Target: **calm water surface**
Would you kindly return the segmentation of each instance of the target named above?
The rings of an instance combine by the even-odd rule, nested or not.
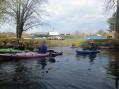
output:
[[[0,89],[118,89],[119,71],[119,56],[118,52],[111,52],[113,51],[104,52],[100,54],[96,55],[84,56],[76,56],[75,54],[75,50],[77,49],[73,49],[69,47],[57,47],[52,49],[65,52],[63,56],[59,56],[54,59],[55,58],[48,58],[40,60],[36,59],[29,60],[11,61],[6,61],[8,62],[2,61],[0,63]]]

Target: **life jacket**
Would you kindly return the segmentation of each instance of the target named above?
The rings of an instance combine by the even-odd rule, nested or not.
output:
[[[39,53],[46,53],[47,51],[47,46],[45,45],[40,45],[39,48]]]

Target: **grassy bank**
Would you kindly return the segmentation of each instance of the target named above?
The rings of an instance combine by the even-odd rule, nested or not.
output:
[[[81,43],[85,41],[81,39],[66,39],[64,40],[48,40],[49,47],[50,46],[71,46],[73,44],[77,46],[80,46]]]
[[[119,49],[119,40],[117,39],[107,39],[109,40],[105,40],[97,41],[95,40],[96,43],[102,46],[102,48],[108,48],[115,49]]]
[[[119,49],[119,40],[117,39],[104,39],[100,40],[89,40],[84,42],[84,44],[87,44],[87,45],[84,46],[88,46],[87,42],[88,44],[88,42],[92,42],[93,41],[96,45],[102,49]]]
[[[33,49],[38,47],[41,40],[37,39],[20,39],[6,38],[0,38],[0,48],[9,48],[24,49],[28,49],[33,50]],[[78,37],[74,37],[68,36],[70,37],[65,38],[65,40],[46,40],[48,47],[64,46],[71,46],[72,44],[76,46],[80,46],[80,45],[88,43],[90,40],[86,41],[83,40]],[[115,39],[106,39],[104,40],[93,40],[95,43],[96,44],[101,48],[106,48],[119,49],[119,40]],[[88,46],[88,45],[89,44],[85,45]]]
[[[41,40],[37,39],[19,39],[7,38],[3,38],[1,39],[0,40],[0,48],[18,48],[25,49],[23,48],[27,49],[31,49],[31,50],[39,46],[39,44]],[[61,46],[71,46],[72,44],[76,44],[74,45],[78,46],[84,41],[80,39],[66,39],[64,40],[46,40],[48,47]]]

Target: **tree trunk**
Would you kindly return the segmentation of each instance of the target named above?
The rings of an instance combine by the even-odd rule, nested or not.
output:
[[[16,16],[17,14],[16,23],[16,36],[17,38],[21,38],[22,36],[23,29],[23,25],[21,23],[21,14],[20,9],[21,11],[20,6],[22,5],[18,2],[22,2],[19,0],[17,0],[17,11]]]
[[[117,39],[119,39],[119,0],[117,0],[117,9],[116,22],[116,34],[115,34]]]
[[[22,24],[21,26],[19,22],[17,23],[16,32],[16,36],[17,38],[21,38],[22,36],[23,28]]]

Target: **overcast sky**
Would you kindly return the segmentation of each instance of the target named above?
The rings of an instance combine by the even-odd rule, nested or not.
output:
[[[105,0],[48,0],[48,3],[46,7],[47,11],[49,15],[50,16],[48,16],[44,18],[45,22],[46,22],[51,26],[43,26],[39,29],[30,30],[29,32],[43,32],[54,31],[68,33],[77,31],[82,32],[94,33],[95,32],[98,30],[102,29],[107,30],[108,28],[107,20],[109,16],[106,12],[105,14],[105,5],[104,7]],[[7,27],[4,28],[8,31],[12,31],[13,30],[10,26],[8,30]]]

